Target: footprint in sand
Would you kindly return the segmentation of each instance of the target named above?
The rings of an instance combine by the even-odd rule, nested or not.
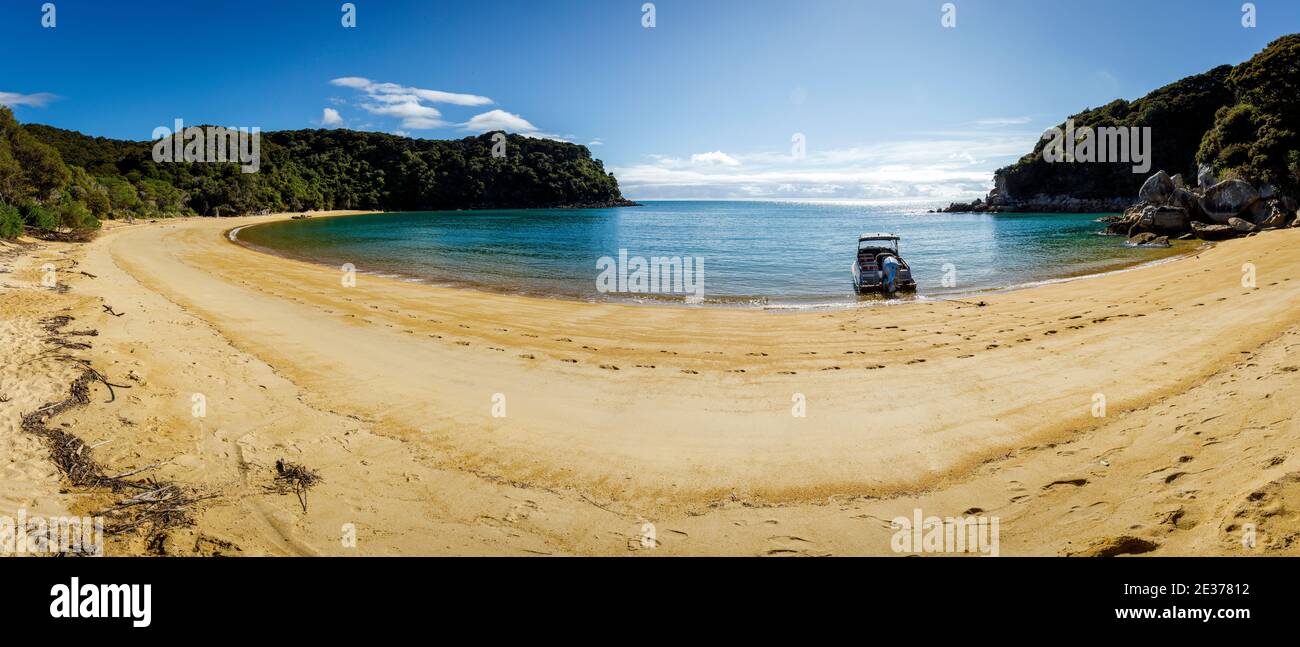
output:
[[[1058,485],[1070,485],[1078,487],[1082,487],[1088,483],[1088,480],[1083,478],[1078,478],[1074,479],[1067,479],[1054,481],[1046,485],[1044,485],[1042,489],[1046,490]]]

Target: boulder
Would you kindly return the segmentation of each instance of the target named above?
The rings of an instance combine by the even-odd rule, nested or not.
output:
[[[1187,211],[1179,206],[1148,206],[1144,208],[1138,221],[1139,228],[1143,230],[1181,233],[1187,230],[1189,226],[1189,219]]]
[[[1139,199],[1150,204],[1164,204],[1170,199],[1176,187],[1169,176],[1162,170],[1150,176],[1142,186],[1139,192]]]
[[[1198,238],[1209,241],[1221,240],[1233,237],[1237,234],[1233,228],[1225,224],[1209,224],[1193,221],[1191,224],[1193,231]]]
[[[1199,200],[1199,205],[1202,211],[1215,223],[1226,224],[1229,218],[1235,217],[1246,211],[1258,198],[1258,193],[1249,183],[1235,179],[1218,183],[1208,188],[1203,196]]]
[[[1155,234],[1147,232],[1145,233],[1140,233],[1133,236],[1126,241],[1126,244],[1134,246],[1146,245],[1158,237]]]
[[[1289,224],[1291,213],[1282,208],[1281,201],[1271,201],[1259,203],[1267,205],[1267,214],[1254,222],[1262,229],[1275,229],[1285,227]]]
[[[1180,189],[1185,188],[1186,184],[1182,174],[1175,174],[1171,179],[1175,189]]]
[[[1233,217],[1228,220],[1227,225],[1239,233],[1245,234],[1248,233],[1252,233],[1258,230],[1255,224],[1241,218]]]
[[[1198,168],[1197,178],[1199,187],[1206,189],[1216,184],[1215,176],[1212,167],[1207,164],[1201,164]]]
[[[1264,200],[1275,197],[1276,193],[1276,188],[1270,184],[1262,184],[1259,189],[1259,199]]]
[[[1169,203],[1172,205],[1183,208],[1187,212],[1189,216],[1195,219],[1200,213],[1198,201],[1198,197],[1186,188],[1176,188],[1171,197]]]

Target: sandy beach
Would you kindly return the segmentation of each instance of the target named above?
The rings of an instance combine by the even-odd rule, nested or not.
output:
[[[160,463],[149,473],[217,496],[199,505],[195,524],[151,543],[138,533],[109,537],[108,555],[891,555],[894,517],[984,515],[1000,518],[1001,555],[1249,555],[1300,554],[1300,429],[1294,404],[1300,385],[1300,229],[1277,231],[1219,244],[1187,258],[1121,273],[963,299],[844,310],[780,313],[752,309],[590,304],[436,287],[359,274],[354,287],[343,286],[343,271],[261,253],[229,241],[227,231],[288,215],[223,219],[195,218],[111,226],[90,244],[40,243],[0,250],[0,336],[6,349],[0,361],[0,444],[5,453],[0,508],[88,514],[103,504],[103,493],[78,491],[61,480],[42,443],[19,430],[18,417],[62,396],[76,371],[49,359],[41,319],[62,313],[99,334],[75,353],[124,389],[92,388],[91,403],[54,420],[95,448],[96,459],[114,474]],[[278,459],[310,466],[324,479],[305,500],[268,491]],[[41,286],[44,265],[54,264],[61,290]],[[1242,287],[1245,263],[1256,266],[1257,287]],[[1241,545],[1244,524],[1257,528],[1256,547]],[[355,528],[355,548],[339,538]]]

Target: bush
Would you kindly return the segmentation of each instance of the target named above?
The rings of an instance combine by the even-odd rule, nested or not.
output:
[[[54,214],[47,209],[35,203],[30,203],[23,206],[22,213],[23,219],[28,226],[34,229],[45,231],[54,231],[58,226],[58,221]]]
[[[1213,128],[1206,133],[1200,146],[1198,161],[1212,164],[1219,173],[1231,172],[1250,182],[1275,184],[1286,193],[1300,192],[1300,181],[1291,156],[1300,146],[1300,111],[1294,100],[1295,93],[1300,91],[1300,34],[1293,34],[1276,40],[1260,53],[1235,68],[1229,77],[1229,83],[1239,99],[1237,105],[1218,111]]]
[[[0,239],[11,240],[16,238],[24,232],[23,221],[18,209],[10,205],[4,204],[0,204]]]
[[[60,204],[57,211],[58,223],[60,227],[75,231],[99,229],[99,222],[86,206],[80,202],[68,200]]]

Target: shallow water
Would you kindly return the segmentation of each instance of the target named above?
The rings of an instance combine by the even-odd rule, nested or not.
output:
[[[703,259],[703,302],[805,306],[857,303],[860,299],[852,289],[850,267],[860,232],[892,232],[902,236],[901,253],[912,268],[920,296],[942,296],[1106,271],[1166,257],[1178,250],[1125,247],[1121,238],[1096,235],[1104,226],[1094,221],[1101,214],[926,214],[934,205],[872,205],[837,203],[672,201],[650,202],[641,207],[582,210],[515,210],[395,213],[275,222],[244,229],[237,235],[241,241],[285,255],[339,266],[350,262],[360,271],[431,283],[586,300],[684,300],[682,293],[628,293],[625,286],[605,284],[623,292],[602,291],[600,259],[616,260],[624,249],[629,257],[675,257]]]

